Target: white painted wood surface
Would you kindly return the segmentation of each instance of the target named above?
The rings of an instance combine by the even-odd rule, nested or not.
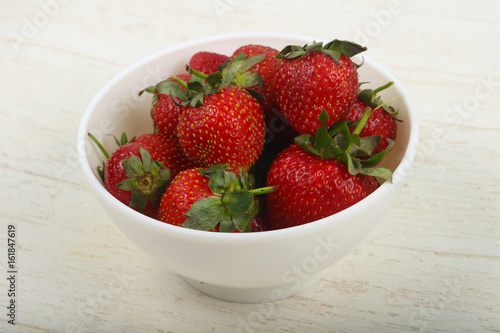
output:
[[[500,140],[500,3],[496,1],[323,0],[317,1],[210,0],[174,1],[21,0],[0,2],[0,209],[0,264],[0,332],[434,332],[500,332],[500,231],[499,148]],[[391,70],[406,87],[420,113],[421,143],[411,176],[389,213],[371,236],[352,253],[337,263],[323,280],[298,296],[267,304],[233,304],[210,298],[189,287],[181,278],[161,268],[120,233],[94,198],[78,167],[75,148],[76,131],[81,115],[94,94],[113,76],[133,62],[153,52],[188,39],[222,33],[249,31],[275,31],[353,40],[369,46],[367,54]],[[16,326],[8,325],[7,225],[17,226]]]

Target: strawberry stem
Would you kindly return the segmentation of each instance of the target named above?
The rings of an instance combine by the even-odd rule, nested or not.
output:
[[[393,85],[393,83],[395,82],[391,81],[389,82],[384,85],[377,88],[373,90],[373,95],[375,95],[379,92],[384,90]]]
[[[107,159],[109,159],[110,155],[109,154],[106,150],[93,134],[89,133],[88,134],[88,135],[91,139],[98,147],[106,158]]]
[[[208,75],[197,70],[191,67],[190,66],[188,72],[202,79],[207,79],[209,75]]]
[[[187,82],[178,77],[174,75],[172,75],[171,78],[171,80],[177,83],[181,86],[186,89],[189,89],[188,86]]]
[[[267,186],[269,187],[265,187],[249,190],[247,192],[253,195],[260,195],[269,193],[274,192],[277,190],[276,186]]]
[[[359,135],[366,124],[371,115],[373,111],[374,110],[370,107],[366,107],[366,108],[361,118],[352,133],[354,135]]]
[[[398,98],[394,98],[384,103],[380,104],[376,107],[372,109],[370,106],[367,106],[363,114],[356,127],[351,134],[355,135],[359,135],[361,132],[363,128],[373,112],[380,108],[382,108],[388,103],[397,99]],[[384,86],[380,87],[373,91],[379,90],[377,91],[379,91],[384,89],[392,85],[392,82],[390,82]]]

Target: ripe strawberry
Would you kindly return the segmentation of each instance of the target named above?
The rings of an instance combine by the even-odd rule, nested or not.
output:
[[[271,229],[279,229],[299,225],[320,219],[338,212],[350,206],[364,198],[378,187],[378,183],[374,177],[361,175],[354,176],[350,174],[346,165],[334,159],[324,160],[317,156],[308,153],[298,145],[294,144],[281,153],[273,163],[268,174],[267,185],[277,187],[277,191],[267,195],[268,206]]]
[[[263,81],[262,87],[257,86],[249,87],[251,89],[263,94],[264,98],[259,101],[263,109],[264,113],[272,112],[273,108],[277,107],[275,92],[273,86],[274,76],[278,59],[275,59],[279,52],[279,51],[271,47],[257,44],[248,44],[240,47],[233,52],[231,59],[235,59],[240,53],[242,53],[249,57],[260,55],[265,55],[264,59],[247,70],[250,71],[255,71],[259,73]]]
[[[238,232],[263,231],[262,217],[259,213],[259,201],[253,195],[264,194],[275,189],[265,188],[251,190],[247,175],[236,176],[233,172],[225,171],[227,165],[216,165],[206,169],[190,169],[183,171],[176,176],[163,195],[160,206],[159,219],[164,222],[175,225],[199,230],[227,232]]]
[[[104,184],[106,189],[121,202],[151,217],[156,218],[161,197],[171,179],[181,171],[193,166],[184,153],[176,139],[160,134],[143,134],[131,142],[121,145],[111,156],[102,148],[103,152],[107,158],[104,169]]]
[[[187,89],[187,94],[183,91],[172,91],[176,97],[181,98],[187,107],[180,118],[177,130],[177,136],[187,156],[199,167],[208,167],[218,164],[227,164],[236,172],[246,172],[257,160],[263,148],[265,129],[265,125],[262,108],[249,92],[233,82],[237,76],[241,75],[240,68],[251,68],[255,64],[253,56],[245,59],[238,58],[238,62],[229,61],[222,72],[218,71],[209,75],[204,74],[192,68],[187,68],[193,76],[199,80],[191,79],[188,83],[175,77],[175,81]],[[262,80],[257,72],[245,74],[245,84],[253,85]],[[166,83],[172,86],[177,86],[174,82]]]
[[[350,58],[350,57],[367,49],[356,44],[344,41],[335,40],[325,45],[317,42],[303,47],[295,46],[287,46],[277,56],[280,60],[276,68],[274,86],[277,100],[280,110],[291,125],[301,134],[313,134],[320,125],[318,118],[322,110],[326,110],[329,117],[327,124],[329,126],[338,121],[353,104],[358,91],[358,78],[357,67]]]
[[[277,191],[267,195],[268,210],[271,230],[290,227],[314,221],[336,213],[358,202],[378,188],[378,183],[375,176],[381,177],[390,181],[392,176],[391,170],[380,168],[372,168],[387,154],[387,150],[371,156],[374,147],[379,143],[370,137],[362,138],[358,135],[367,120],[361,121],[351,135],[348,126],[349,122],[336,123],[329,131],[326,126],[327,114],[324,110],[320,115],[321,126],[317,131],[315,138],[307,134],[297,137],[294,144],[283,151],[273,162],[268,172],[266,185],[276,187]]]
[[[228,56],[213,52],[201,51],[194,54],[191,58],[188,65],[196,70],[208,75],[213,73],[217,71],[219,67],[226,62],[229,58]]]
[[[156,85],[146,88],[140,92],[140,96],[145,91],[154,94],[152,101],[151,116],[153,117],[155,132],[176,138],[177,133],[177,128],[179,117],[186,108],[178,104],[182,102],[177,98],[171,96],[171,86],[164,84],[165,80]],[[187,82],[189,76],[185,73],[183,73],[176,76]],[[169,81],[174,82],[169,77]],[[179,86],[180,90],[184,88]]]
[[[203,105],[194,107],[190,105],[182,115],[179,121],[178,129],[178,138],[186,154],[198,165],[204,167],[226,163],[230,165],[231,169],[238,171],[247,171],[257,160],[263,148],[265,127],[262,110],[257,101],[245,90],[235,85],[230,85],[222,88],[219,92],[205,96]]]
[[[385,105],[377,95],[377,93],[391,86],[394,82],[390,82],[374,90],[369,89],[365,89],[359,92],[358,96],[353,105],[343,117],[342,120],[356,121],[361,119],[367,107],[376,108],[376,110],[372,112],[361,132],[359,133],[360,137],[376,136],[380,137],[380,141],[374,150],[374,153],[382,151],[386,149],[390,142],[389,140],[395,141],[397,130],[397,121],[400,121],[396,117],[397,112],[392,107]]]

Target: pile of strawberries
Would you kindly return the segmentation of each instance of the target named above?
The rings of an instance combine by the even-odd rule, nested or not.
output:
[[[336,213],[358,202],[378,188],[380,179],[391,181],[391,170],[375,167],[390,150],[396,137],[396,111],[381,100],[376,93],[391,86],[392,81],[377,89],[361,89],[357,70],[360,65],[353,62],[351,57],[367,49],[351,42],[335,40],[326,44],[314,42],[304,46],[289,45],[280,51],[267,46],[252,44],[242,46],[229,55],[200,51],[187,60],[186,70],[143,90],[139,94],[152,93],[151,115],[155,131],[130,140],[124,135],[116,141],[119,147],[110,155],[89,132],[89,135],[108,158],[99,169],[106,189],[120,201],[146,215],[169,224],[201,230],[225,232],[243,232],[273,230],[304,224]]]

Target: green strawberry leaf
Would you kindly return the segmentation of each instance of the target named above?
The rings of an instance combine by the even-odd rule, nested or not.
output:
[[[220,221],[219,230],[219,232],[222,232],[231,233],[235,231],[235,227],[233,219],[235,218],[228,215],[224,214]]]
[[[206,96],[202,93],[196,93],[198,94],[193,94],[189,103],[192,107],[198,107],[202,105],[203,105],[204,101],[204,96]]]
[[[134,155],[132,156],[124,159],[123,163],[125,171],[127,177],[132,178],[143,175],[144,173],[141,160],[136,156]]]
[[[146,150],[143,148],[141,147],[139,148],[142,161],[141,171],[151,170],[151,163],[152,159],[150,153]]]
[[[265,53],[249,57],[241,51],[236,57],[226,63],[222,73],[223,78],[220,87],[224,87],[230,84],[235,84],[243,88],[247,88],[255,86],[261,88],[263,84],[263,80],[260,74],[256,71],[250,71],[253,67],[264,60],[266,56]]]
[[[280,51],[276,57],[278,59],[291,59],[299,57],[305,54],[305,52],[304,47],[303,47],[296,45],[287,45]]]
[[[136,180],[133,178],[127,178],[123,180],[118,184],[118,188],[119,188],[126,191],[130,191],[136,188],[138,184]]]
[[[231,59],[226,62],[226,64],[228,64],[232,62],[240,62],[245,60],[249,57],[243,52],[239,52],[231,61]]]
[[[382,178],[392,183],[392,171],[386,168],[367,168],[363,167],[363,161],[356,158],[352,158],[348,155],[347,163],[349,172],[350,174],[355,175],[359,173],[364,175]]]
[[[236,76],[236,81],[239,86],[243,88],[247,88],[257,86],[261,89],[264,82],[263,78],[262,77],[258,72],[254,71],[255,72],[245,72]]]
[[[381,178],[386,180],[390,183],[392,183],[392,172],[390,169],[378,167],[376,168],[362,168],[361,173],[365,175],[370,176]]]
[[[188,89],[196,93],[204,93],[205,91],[205,89],[204,84],[198,81],[188,81],[187,84]]]
[[[129,202],[129,207],[133,208],[137,207],[138,211],[141,213],[149,201],[147,197],[139,192],[134,190],[131,190],[131,198]]]
[[[210,196],[197,201],[193,204],[185,215],[188,217],[182,225],[182,226],[187,228],[199,230],[203,230],[207,231],[212,229],[219,223],[223,217],[226,209],[220,197],[216,196]]]
[[[327,49],[322,49],[321,52],[329,56],[336,64],[337,65],[339,65],[339,62],[342,56],[342,53],[335,50]]]
[[[145,92],[151,93],[152,94],[156,94],[157,90],[157,87],[155,86],[150,86],[146,88],[140,91],[139,90],[138,96],[140,96]]]
[[[336,39],[324,45],[323,49],[325,49],[340,52],[338,53],[344,54],[349,57],[351,57],[362,52],[367,50],[367,48],[353,42]]]
[[[388,154],[388,152],[392,149],[394,142],[393,140],[388,139],[389,145],[388,143],[388,147],[385,150],[381,151],[376,154],[371,156],[368,158],[363,160],[363,167],[372,167],[380,163],[384,157]]]
[[[367,48],[353,42],[337,40],[336,39],[324,45],[322,42],[314,42],[309,45],[300,46],[296,45],[288,45],[280,51],[276,58],[281,59],[292,59],[297,58],[309,53],[319,51],[327,55],[338,65],[341,57],[344,53],[349,58],[366,50]]]
[[[361,146],[361,139],[359,135],[355,134],[351,134],[350,137],[351,141],[353,145]]]
[[[234,216],[233,219],[233,225],[241,232],[250,232],[251,230],[251,223],[253,219],[257,213],[253,213],[249,214],[240,216]]]
[[[222,81],[222,75],[221,73],[217,71],[209,75],[206,79],[207,82],[212,89],[216,88],[218,84]],[[197,82],[199,81],[194,81]]]
[[[240,69],[243,64],[243,60],[237,61],[232,60],[234,61],[233,62],[229,63],[227,67],[225,68],[224,69],[222,73],[223,77],[221,84],[221,87],[224,87],[230,85],[233,81],[238,73],[240,73]]]
[[[215,173],[210,177],[209,182],[209,187],[214,194],[221,194],[226,192],[231,183],[231,180],[227,173],[222,170],[219,172]]]
[[[351,138],[351,134],[346,124],[343,124],[343,126],[341,126],[340,131],[336,134],[334,138],[334,142],[343,152],[347,152],[351,146],[352,143]]]
[[[256,65],[263,61],[265,58],[267,54],[268,53],[265,53],[261,54],[249,57],[243,61],[243,63],[240,69],[241,72],[246,72],[248,71]]]
[[[97,168],[97,172],[99,176],[103,183],[105,182],[105,167],[106,163],[103,161],[101,166],[98,166]]]
[[[126,133],[124,132],[123,132],[120,137],[120,139],[119,139],[115,136],[111,134],[108,134],[108,136],[112,136],[114,139],[117,146],[120,147],[135,140],[135,136],[129,140]]]
[[[363,157],[367,157],[371,156],[373,152],[378,145],[380,141],[380,136],[359,137],[358,135],[351,135],[351,137],[353,144],[348,152],[349,155],[354,156]],[[355,138],[360,141],[355,142]]]
[[[294,143],[296,144],[309,153],[320,157],[320,153],[316,148],[313,143],[313,137],[309,134],[304,134],[298,136],[294,138]]]
[[[349,172],[351,175],[355,175],[361,172],[362,166],[358,159],[354,158],[347,154],[346,156],[347,160],[347,164]]]
[[[222,201],[225,205],[231,214],[236,216],[245,214],[252,206],[254,198],[252,194],[247,191],[240,191],[238,192],[229,192],[225,193],[222,197]]]
[[[252,89],[248,89],[247,87],[247,91],[256,101],[266,100],[265,95],[260,92],[256,91]]]
[[[333,137],[342,129],[344,125],[348,127],[348,128],[354,125],[355,122],[346,120],[342,121],[340,121],[336,123],[335,123],[329,128],[328,132],[329,136]]]
[[[313,42],[313,43],[309,45],[307,44],[303,46],[295,45],[288,45],[283,48],[278,54],[276,57],[278,59],[292,59],[304,56],[304,55],[315,51],[319,51],[321,50],[323,45],[322,42]]]
[[[319,156],[324,160],[333,159],[342,160],[340,161],[345,161],[344,155],[346,155],[346,154],[342,149],[337,146],[333,145],[329,145],[331,146],[324,147],[321,152]]]
[[[208,178],[211,178],[215,174],[225,170],[229,167],[228,164],[217,164],[210,167],[204,169],[200,169],[199,171],[200,173]]]
[[[314,143],[317,150],[321,152],[321,151],[324,147],[329,146],[332,144],[332,137],[329,135],[327,125],[326,127],[326,122],[329,118],[328,114],[327,114],[326,110],[323,109],[319,116],[319,119],[321,123],[321,126],[317,129],[316,134],[314,139]]]

